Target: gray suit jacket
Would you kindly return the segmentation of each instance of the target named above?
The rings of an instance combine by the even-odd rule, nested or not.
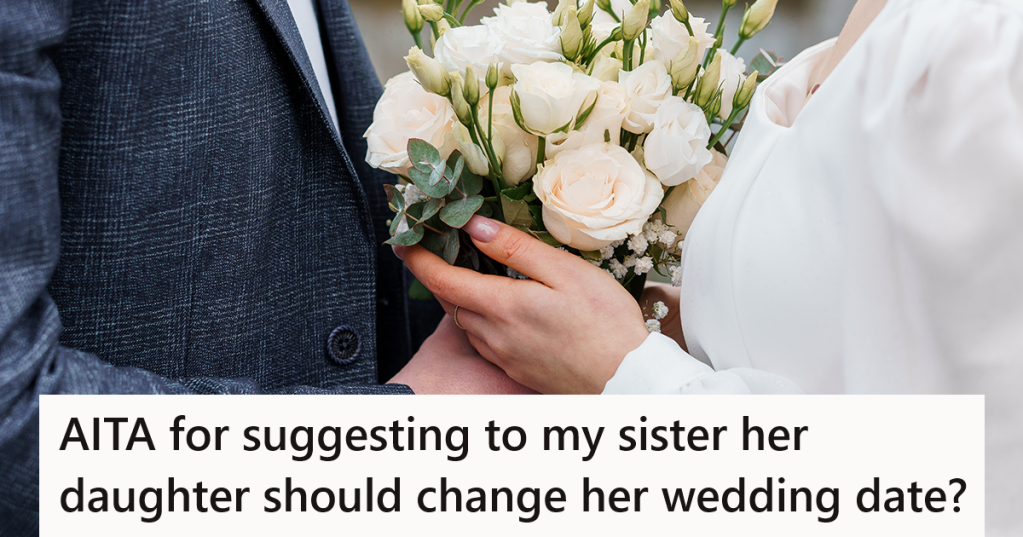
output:
[[[389,211],[380,185],[389,179],[364,164],[364,133],[381,90],[348,7],[342,0],[320,0],[318,8],[341,134],[334,133],[286,0],[137,0],[133,1],[5,0],[0,8],[0,535],[32,535],[38,528],[38,395],[46,393],[409,393],[408,387],[379,385],[405,363],[412,349],[401,263],[383,247]]]

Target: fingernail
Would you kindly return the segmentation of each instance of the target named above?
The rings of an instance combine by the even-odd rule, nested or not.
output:
[[[403,261],[403,257],[406,246],[397,245],[393,246],[392,245],[392,250],[396,257]]]
[[[500,229],[497,223],[483,216],[474,215],[463,228],[473,239],[482,242],[487,243],[494,239]]]

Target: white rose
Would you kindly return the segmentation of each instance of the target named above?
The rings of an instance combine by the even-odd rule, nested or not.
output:
[[[552,16],[545,3],[517,2],[511,5],[501,4],[494,10],[495,16],[481,18],[481,24],[488,27],[504,43],[498,58],[503,64],[504,75],[511,76],[510,65],[515,64],[530,64],[538,61],[553,62],[563,60],[560,40],[561,28],[552,25]]]
[[[447,99],[425,91],[410,72],[405,72],[388,80],[383,93],[374,110],[373,122],[364,134],[368,145],[366,160],[372,167],[393,173],[408,176],[410,164],[407,152],[408,140],[415,138],[424,140],[438,149],[442,157],[447,157],[457,147],[452,131],[458,122],[451,104]]]
[[[623,124],[625,130],[638,134],[649,132],[653,125],[655,115],[662,102],[672,95],[672,86],[670,77],[664,65],[656,61],[650,61],[630,72],[622,71],[619,76],[619,81],[629,98],[631,109]]]
[[[665,223],[669,226],[671,231],[679,233],[679,237],[684,237],[691,226],[698,212],[720,180],[727,162],[727,157],[716,150],[712,150],[713,156],[710,163],[700,170],[696,177],[677,187],[669,194],[662,204],[665,210],[666,218]]]
[[[483,80],[491,63],[500,63],[500,56],[504,47],[504,42],[488,26],[465,26],[448,29],[437,41],[434,47],[434,58],[450,71],[458,71],[464,78],[466,65],[472,65],[476,75]]]
[[[721,108],[718,116],[723,119],[727,119],[732,112],[734,96],[740,86],[745,79],[744,75],[746,67],[743,59],[734,57],[726,51],[721,50],[721,72],[719,80],[719,86],[722,86]]]
[[[594,60],[591,70],[590,75],[602,81],[617,81],[622,67],[622,60],[612,57],[610,53],[613,47],[609,46],[604,47]]]
[[[629,107],[628,99],[622,87],[616,81],[604,82],[598,90],[596,102],[591,112],[583,124],[578,130],[551,134],[546,139],[546,158],[551,159],[562,151],[579,149],[586,145],[605,142],[605,132],[611,144],[619,144],[622,123],[628,113]]]
[[[534,180],[534,192],[543,204],[543,220],[549,232],[560,242],[583,251],[594,251],[634,234],[640,233],[649,217],[658,207],[663,196],[662,187],[655,177],[641,166],[626,150],[616,145],[600,143],[588,145],[578,150],[563,151],[540,167]]]
[[[516,79],[513,89],[514,97],[518,99],[523,126],[536,134],[545,136],[566,126],[571,128],[578,115],[594,102],[601,81],[584,74],[575,72],[570,66],[562,63],[551,63],[537,62],[530,65],[513,65],[511,68]]]
[[[663,102],[655,117],[653,129],[643,143],[645,164],[665,186],[676,186],[695,177],[702,168],[711,162],[712,156],[706,146],[711,136],[711,132],[704,113],[697,105],[687,102],[680,97],[670,97]]]
[[[515,121],[510,101],[511,87],[505,86],[496,88],[494,95],[494,102],[493,109],[495,138],[500,137],[504,144],[505,154],[502,166],[503,177],[508,186],[515,186],[534,175],[536,167],[536,160],[538,144],[537,136],[527,133],[520,128]],[[487,98],[483,97],[480,101],[480,109],[481,123],[486,130],[489,105]]]
[[[605,141],[605,132],[609,132],[611,142],[617,144],[619,140],[622,124],[630,112],[630,99],[623,87],[617,81],[604,81],[597,92],[597,100],[591,112],[579,130],[583,131],[587,136],[588,143]]]
[[[677,21],[669,11],[663,15],[654,18],[651,22],[650,27],[651,33],[652,57],[666,66],[668,66],[687,51],[690,36],[686,27]],[[713,36],[707,32],[709,25],[703,18],[695,17],[690,17],[689,21],[698,44],[696,58],[701,62],[707,49],[715,40]]]

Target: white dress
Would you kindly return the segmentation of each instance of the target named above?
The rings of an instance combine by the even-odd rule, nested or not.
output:
[[[625,359],[603,393],[986,393],[988,530],[1023,535],[1023,3],[1018,0],[891,0],[812,98],[806,101],[813,70],[835,41],[828,41],[803,52],[761,86],[722,180],[697,217],[685,240],[680,312],[690,355],[665,336],[653,335]]]

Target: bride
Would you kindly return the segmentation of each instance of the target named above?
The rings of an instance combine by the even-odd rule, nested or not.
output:
[[[649,287],[644,302],[674,294],[678,319],[661,334],[648,334],[640,307],[616,281],[583,260],[540,243],[500,223],[476,216],[465,228],[482,252],[532,278],[526,281],[488,276],[451,266],[419,246],[397,252],[416,276],[430,288],[479,353],[524,386],[545,393],[986,393],[988,493],[990,529],[1023,529],[1012,510],[1023,503],[1023,226],[1023,4],[1011,0],[859,0],[840,36],[804,51],[760,86],[721,183],[709,198],[685,238],[681,288]]]

